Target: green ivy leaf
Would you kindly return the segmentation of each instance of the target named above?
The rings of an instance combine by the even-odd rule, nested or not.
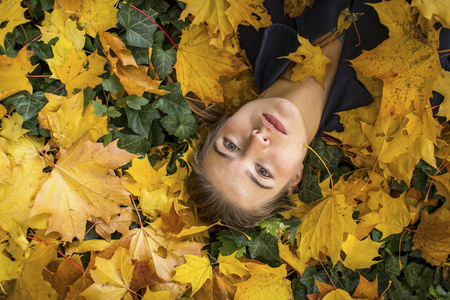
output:
[[[112,118],[120,117],[122,114],[118,111],[117,111],[115,107],[111,106],[107,109],[106,115]]]
[[[134,58],[137,64],[146,65],[150,64],[149,63],[149,52],[148,48],[132,47],[131,46],[131,51]]]
[[[46,44],[41,41],[37,41],[39,42],[35,42],[30,45],[30,48],[34,55],[36,55],[39,59],[44,60],[48,59],[53,57],[53,53],[50,45]]]
[[[140,110],[142,106],[147,105],[149,102],[146,98],[137,96],[135,95],[130,95],[124,98],[123,98],[126,102],[128,107],[136,110]]]
[[[191,110],[187,102],[183,96],[181,92],[181,88],[180,83],[170,83],[163,87],[162,89],[169,91],[170,93],[159,97],[153,104],[153,107],[159,109],[166,114],[173,114],[177,115],[184,114],[190,114]]]
[[[109,91],[115,94],[118,94],[123,88],[122,84],[120,82],[119,78],[114,74],[107,79],[103,78],[102,80],[102,84],[103,88],[107,91]]]
[[[303,203],[309,204],[319,199],[323,198],[322,192],[319,185],[319,180],[317,175],[309,174],[304,174],[303,178],[301,182],[301,188],[298,194],[300,201],[305,202]]]
[[[22,91],[15,94],[1,101],[3,105],[8,108],[13,105],[18,113],[22,116],[24,121],[29,120],[37,116],[39,112],[46,104],[48,102],[44,94],[44,92],[40,91],[31,94],[27,91]]]
[[[336,146],[331,145],[327,145],[326,142],[321,139],[315,139],[312,144],[312,148],[317,152],[318,156],[310,151],[309,155],[311,163],[327,176],[328,174],[324,165],[319,158],[320,156],[332,174],[334,169],[338,166],[339,162],[343,155],[343,152]]]
[[[53,9],[54,5],[54,0],[40,0],[41,8],[46,11],[49,11]]]
[[[153,47],[151,48],[155,48],[157,47],[161,48],[163,47],[164,39],[165,41],[165,36],[164,32],[160,31],[156,31],[154,34],[153,39]]]
[[[152,122],[150,131],[149,138],[152,142],[153,147],[154,146],[158,146],[163,144],[165,139],[165,136],[158,122]]]
[[[402,271],[405,275],[406,281],[411,287],[414,287],[418,278],[422,272],[425,267],[424,265],[421,265],[414,262],[410,262]]]
[[[100,116],[106,115],[108,108],[104,105],[96,101],[92,101],[92,104],[94,108],[94,114]]]
[[[220,253],[225,256],[231,255],[233,253],[238,250],[238,248],[233,240],[230,239],[222,235],[220,235],[219,237],[218,235],[218,240],[221,241],[222,244],[219,248]]]
[[[157,27],[153,22],[144,15],[138,11],[130,7],[130,5],[123,5],[117,14],[117,18],[119,22],[126,30],[126,38],[127,44],[131,46],[147,48],[153,46],[153,35]],[[144,11],[148,16],[155,20],[158,14],[152,9],[148,9],[150,10]]]
[[[178,137],[178,138],[182,140],[194,135],[198,128],[195,117],[191,114],[184,114],[178,116],[179,125],[177,127],[174,132],[174,135]]]
[[[286,226],[282,220],[275,218],[270,218],[272,219],[265,220],[259,223],[258,222],[258,226],[265,229],[265,231],[273,236],[278,238],[280,232],[281,234],[286,228]]]
[[[172,66],[175,64],[176,60],[176,50],[172,48],[171,49],[163,50],[162,48],[158,47],[153,47],[152,56],[152,62],[155,69],[161,79],[165,79],[172,71]]]
[[[317,272],[317,267],[313,266],[307,266],[303,274],[300,279],[300,282],[304,285],[306,286],[307,292],[309,294],[310,294],[314,293],[316,288],[315,285],[315,281],[314,277]]]
[[[117,145],[118,147],[127,151],[131,153],[140,154],[144,154],[150,151],[151,145],[150,141],[145,138],[146,137],[141,136],[124,133],[120,132],[114,125],[111,125],[112,131],[111,133],[112,141],[119,139]]]
[[[251,258],[255,258],[259,257],[264,259],[268,261],[279,261],[279,251],[278,247],[273,245],[277,245],[278,238],[269,234],[264,230],[260,232],[259,236],[254,239],[252,244],[249,248],[249,253]]]
[[[294,300],[308,300],[307,295],[307,289],[305,285],[301,283],[299,278],[295,278],[292,280],[292,284],[293,296]]]
[[[169,133],[167,134],[173,135],[175,130],[177,127],[179,123],[178,118],[174,115],[165,115],[160,121],[160,123],[164,129]]]
[[[158,111],[152,108],[150,103],[146,105],[139,110],[129,108],[125,108],[126,113],[128,121],[128,125],[136,134],[146,137],[144,138],[149,138],[150,129],[152,124],[153,120],[159,119],[161,117]]]

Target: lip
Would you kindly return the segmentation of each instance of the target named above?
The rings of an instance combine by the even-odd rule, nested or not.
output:
[[[264,113],[263,112],[261,119],[265,126],[266,126],[274,132],[276,133],[280,133],[286,135],[286,130],[282,122],[274,116],[270,114]]]

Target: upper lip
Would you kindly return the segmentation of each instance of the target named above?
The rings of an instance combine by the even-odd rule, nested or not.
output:
[[[277,133],[281,133],[285,135],[286,135],[286,130],[282,122],[274,116],[270,114],[264,113],[261,118],[265,126],[266,126],[274,132]]]

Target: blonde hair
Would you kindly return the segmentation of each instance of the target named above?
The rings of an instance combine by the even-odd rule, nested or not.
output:
[[[267,219],[282,211],[293,207],[292,201],[288,195],[288,183],[275,198],[266,205],[258,210],[247,210],[237,205],[225,197],[211,182],[205,174],[203,167],[203,162],[207,152],[208,152],[217,133],[225,124],[229,116],[223,113],[221,118],[215,124],[210,127],[206,140],[194,150],[190,160],[190,164],[191,172],[185,183],[190,202],[195,208],[198,218],[204,222],[213,223],[221,220],[222,223],[237,228],[248,228],[263,220]]]

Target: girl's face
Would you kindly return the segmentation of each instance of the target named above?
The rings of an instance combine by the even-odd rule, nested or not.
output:
[[[301,179],[303,162],[306,152],[304,145],[308,143],[307,137],[303,120],[298,108],[288,100],[281,98],[266,98],[252,101],[246,104],[227,120],[224,126],[219,130],[207,152],[204,162],[204,169],[207,177],[219,191],[223,193],[227,199],[246,209],[257,209],[265,205],[278,195],[282,189],[287,186],[292,189]]]

